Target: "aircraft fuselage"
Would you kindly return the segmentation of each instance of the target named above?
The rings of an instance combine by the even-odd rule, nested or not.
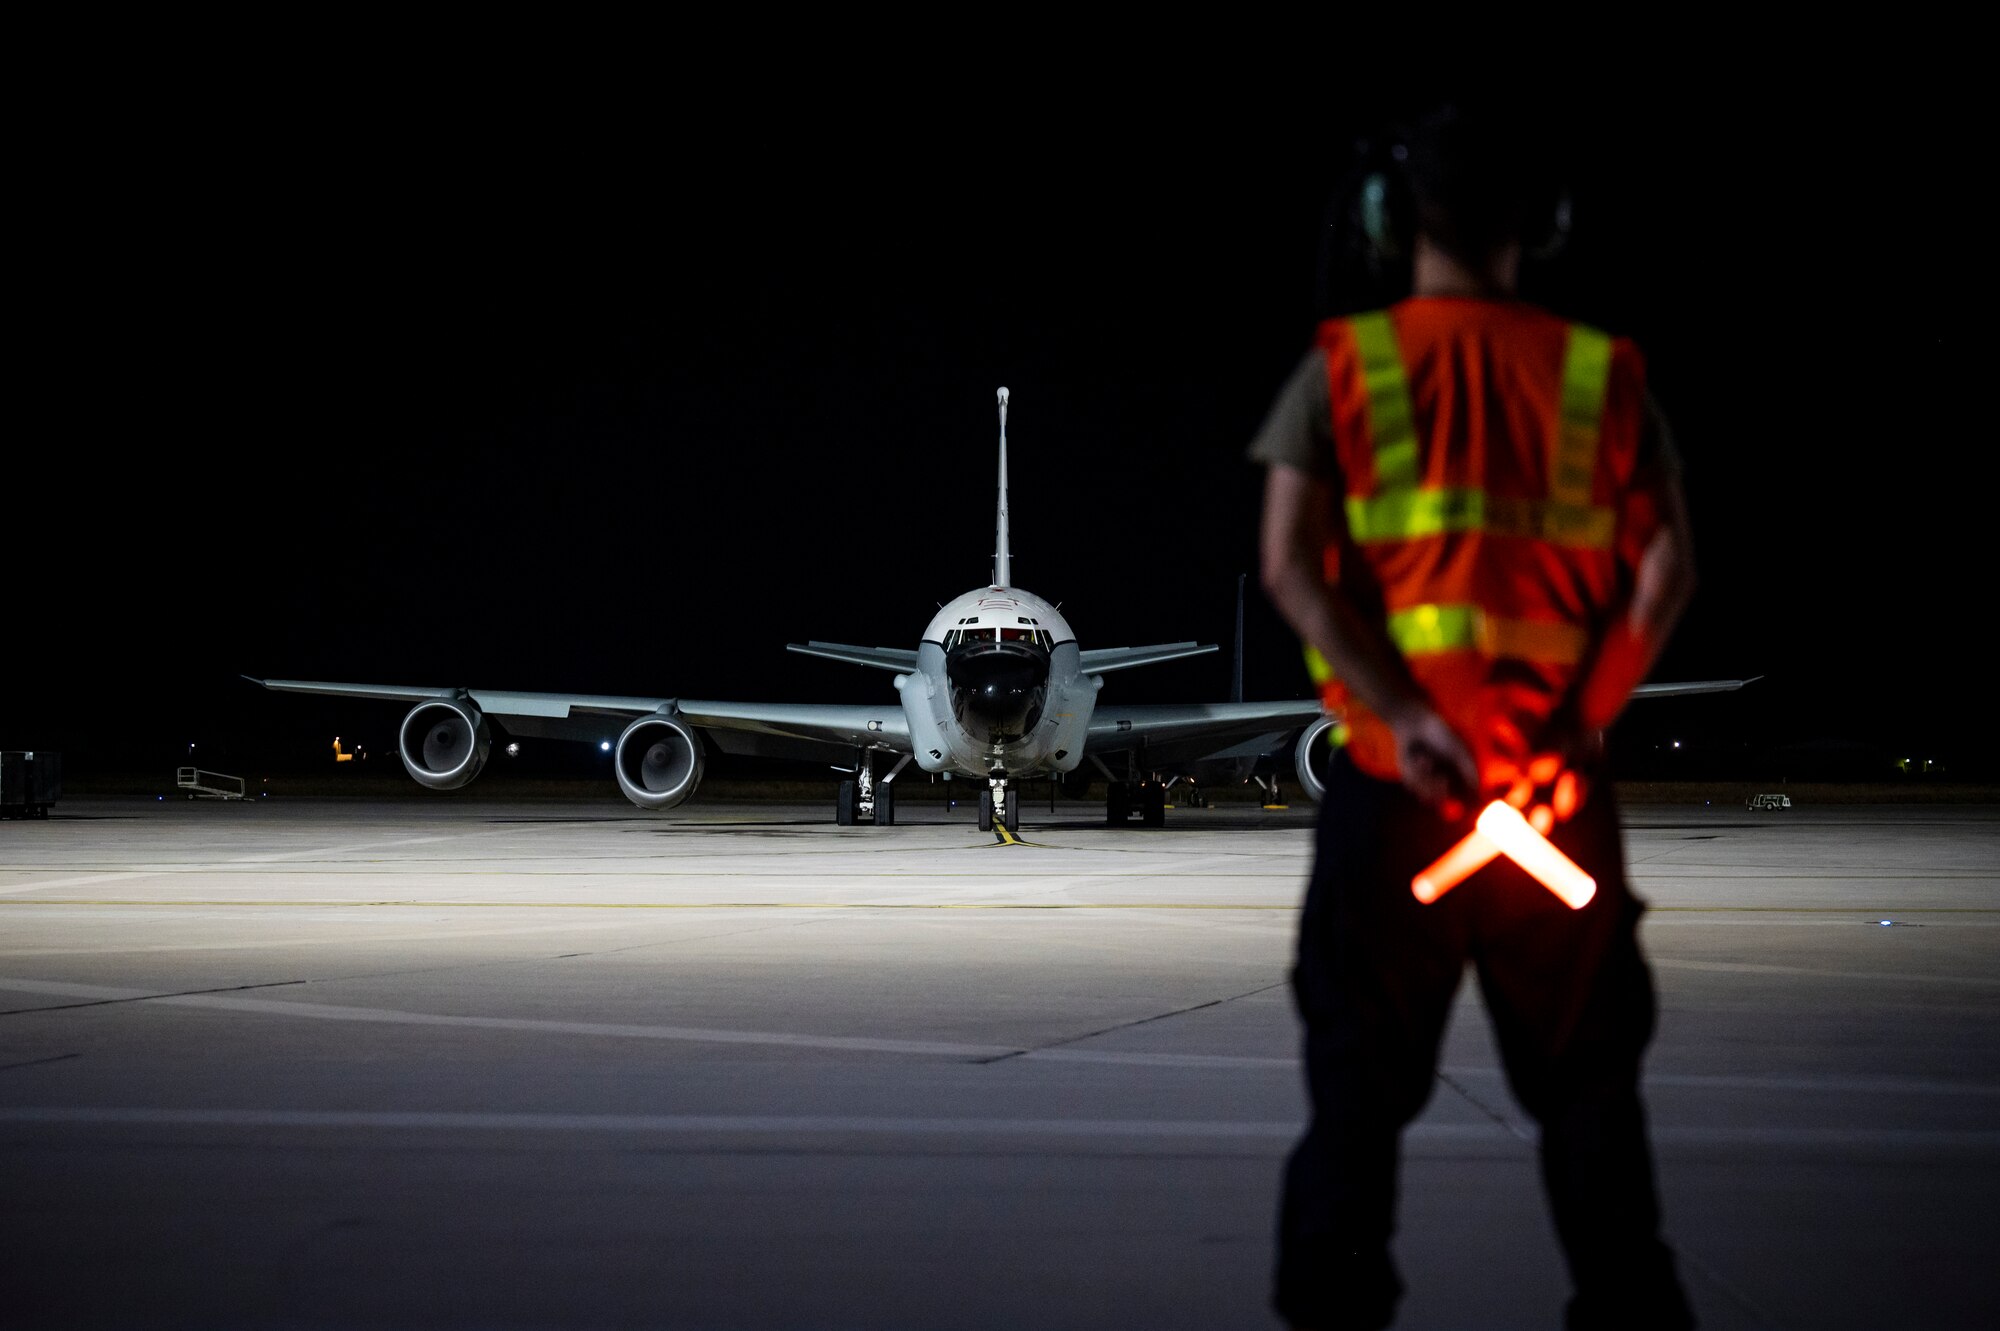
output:
[[[916,762],[923,770],[983,779],[996,774],[1012,778],[1068,773],[1079,765],[1102,677],[1084,674],[1074,634],[1055,606],[1032,594],[1012,587],[990,586],[964,594],[942,607],[927,627],[919,646],[916,672],[896,677]]]

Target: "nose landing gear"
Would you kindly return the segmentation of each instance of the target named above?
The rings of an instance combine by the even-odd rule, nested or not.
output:
[[[1014,815],[1014,801],[1010,799],[1007,773],[997,770],[988,778],[988,790],[981,792],[979,826],[980,831],[992,831],[996,821],[1014,831],[1015,826]]]

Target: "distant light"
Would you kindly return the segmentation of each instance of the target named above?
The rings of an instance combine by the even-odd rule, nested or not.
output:
[[[510,742],[507,746],[505,752],[510,757],[518,757],[520,750],[519,742]]]
[[[1672,745],[1675,749],[1681,748],[1681,741],[1675,740]]]
[[[613,746],[609,740],[604,740],[600,742],[600,751],[609,752]]]
[[[1881,926],[1887,927],[1893,924],[1893,920],[1884,919],[1879,922]]]

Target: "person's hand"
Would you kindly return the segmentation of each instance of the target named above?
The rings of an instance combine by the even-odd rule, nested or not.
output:
[[[1479,789],[1478,767],[1468,746],[1443,718],[1427,707],[1414,706],[1389,723],[1396,741],[1398,762],[1404,786],[1453,822],[1464,815],[1466,804]]]
[[[1585,725],[1576,706],[1566,705],[1557,710],[1543,726],[1534,741],[1529,775],[1539,785],[1547,784],[1557,772],[1567,771],[1581,773],[1599,768],[1605,752],[1605,735],[1601,728]],[[1544,774],[1540,768],[1551,769]]]
[[[1586,773],[1596,770],[1604,753],[1604,734],[1600,728],[1584,725],[1576,707],[1566,705],[1555,712],[1538,732],[1506,798],[1518,808],[1526,808],[1532,825],[1545,834],[1558,822],[1567,821],[1583,803],[1588,794]],[[1532,809],[1527,807],[1531,799],[1536,801]]]

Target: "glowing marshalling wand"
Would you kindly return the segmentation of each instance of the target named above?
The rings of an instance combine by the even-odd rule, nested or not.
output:
[[[1412,879],[1412,892],[1421,903],[1430,904],[1499,855],[1505,854],[1573,909],[1580,909],[1592,899],[1596,890],[1595,881],[1506,802],[1495,800],[1480,813],[1474,829],[1430,866]]]

